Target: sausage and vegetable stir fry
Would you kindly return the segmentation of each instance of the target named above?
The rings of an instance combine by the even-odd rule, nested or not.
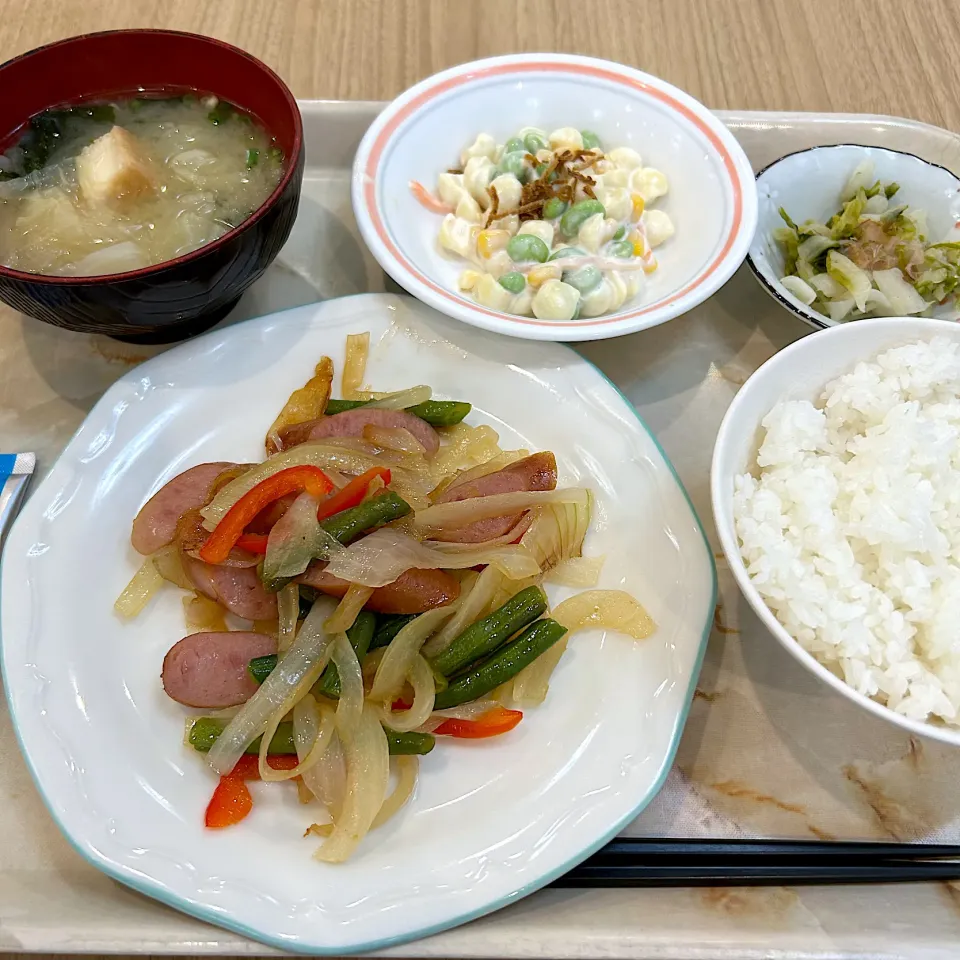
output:
[[[603,561],[580,555],[590,523],[591,494],[586,488],[560,486],[554,453],[503,449],[490,426],[468,426],[469,402],[435,399],[427,386],[382,395],[363,388],[369,338],[367,334],[349,337],[340,399],[331,398],[334,370],[330,358],[321,358],[311,379],[293,394],[267,432],[262,463],[201,463],[173,478],[148,500],[133,522],[132,545],[146,558],[115,606],[122,617],[138,615],[164,581],[182,588],[188,633],[168,650],[160,677],[166,695],[189,709],[184,742],[221,777],[206,812],[207,827],[226,827],[243,819],[253,808],[247,780],[294,781],[312,821],[305,834],[324,838],[315,856],[326,863],[346,861],[366,834],[397,812],[414,792],[420,760],[443,742],[505,735],[523,720],[521,708],[541,703],[571,634],[582,628],[609,628],[642,640],[656,628],[636,599],[621,591],[586,590],[550,609],[543,583],[594,587]]]

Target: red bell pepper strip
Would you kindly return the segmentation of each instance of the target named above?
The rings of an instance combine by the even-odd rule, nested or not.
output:
[[[265,555],[267,548],[268,534],[245,533],[240,536],[235,546],[248,552],[260,555]]]
[[[352,480],[340,490],[319,505],[317,519],[321,521],[335,514],[360,504],[366,497],[370,483],[379,476],[382,480],[385,486],[390,484],[391,474],[390,469],[379,467],[374,467]]]
[[[205,825],[209,828],[223,828],[242,821],[249,813],[253,804],[250,792],[243,779],[227,776],[222,776],[207,807],[205,815]]]
[[[300,465],[281,470],[256,485],[236,502],[220,521],[199,552],[200,559],[209,563],[222,563],[242,535],[247,525],[270,503],[291,493],[306,491],[319,497],[329,494],[334,488],[328,477],[317,467],[310,465]]]
[[[258,755],[244,755],[229,774],[222,776],[207,807],[205,815],[205,825],[209,828],[222,828],[241,822],[250,812],[253,805],[252,797],[245,781],[260,779]],[[268,756],[267,763],[271,768],[281,770],[291,770],[298,764],[298,757],[293,755]]]
[[[464,719],[447,719],[432,732],[436,735],[475,739],[491,737],[503,734],[513,729],[522,719],[523,713],[519,711],[506,709],[498,705],[474,720]]]

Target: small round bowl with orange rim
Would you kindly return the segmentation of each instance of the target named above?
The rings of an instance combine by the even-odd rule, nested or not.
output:
[[[743,262],[757,223],[757,192],[750,162],[734,137],[714,114],[684,92],[657,78],[620,64],[573,55],[519,54],[463,64],[430,77],[399,96],[376,118],[360,145],[353,168],[352,195],[355,215],[365,242],[386,272],[409,292],[441,312],[475,326],[526,339],[577,341],[609,338],[652,327],[687,312],[717,291]],[[435,192],[439,175],[460,165],[460,152],[484,132],[501,144],[523,127],[588,129],[596,134],[606,150],[628,146],[642,157],[643,165],[662,170],[669,182],[669,193],[656,203],[672,220],[676,233],[656,251],[656,268],[643,276],[638,293],[613,312],[565,320],[518,316],[482,305],[458,288],[458,279],[471,263],[440,250],[438,237],[445,210],[425,208],[412,185],[418,183]]]

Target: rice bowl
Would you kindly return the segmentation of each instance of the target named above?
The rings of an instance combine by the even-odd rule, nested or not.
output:
[[[946,321],[894,319],[867,321],[802,340],[767,362],[743,387],[725,417],[714,454],[712,485],[714,508],[725,554],[745,596],[774,634],[807,667],[859,704],[910,730],[960,745],[960,634],[955,613],[960,607],[960,484],[958,448],[960,428],[960,329]]]

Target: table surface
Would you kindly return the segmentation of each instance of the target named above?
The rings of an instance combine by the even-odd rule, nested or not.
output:
[[[428,74],[469,59],[520,51],[576,52],[631,64],[674,83],[713,108],[892,114],[960,131],[960,19],[951,0],[924,0],[910,4],[889,0],[657,0],[482,0],[272,0],[153,0],[150,4],[116,0],[50,0],[28,4],[23,0],[0,0],[0,61],[66,36],[103,29],[157,27],[202,32],[243,47],[276,69],[299,98],[387,100]]]

